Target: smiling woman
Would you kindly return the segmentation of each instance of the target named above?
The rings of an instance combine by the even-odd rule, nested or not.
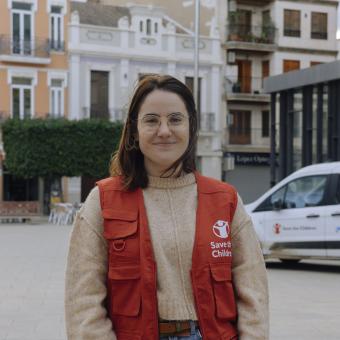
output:
[[[171,92],[160,90],[155,90],[147,96],[141,107],[138,117],[138,121],[137,128],[138,132],[137,139],[140,149],[144,156],[144,165],[148,174],[155,176],[161,176],[167,169],[171,168],[172,164],[183,155],[189,144],[189,129],[188,114],[183,100],[176,94]]]
[[[197,115],[193,98],[190,90],[182,83],[172,77],[164,77],[150,76],[145,78],[139,83],[131,102],[128,114],[127,123],[124,129],[119,149],[111,164],[111,175],[118,175],[125,174],[124,178],[125,186],[131,190],[138,187],[145,188],[148,184],[148,175],[168,177],[181,175],[183,171],[187,173],[196,170],[195,161],[195,150],[197,139]]]
[[[266,273],[262,254],[251,222],[235,189],[226,183],[202,176],[195,169],[195,154],[197,135],[197,116],[192,93],[182,82],[170,76],[153,75],[145,78],[139,83],[132,98],[118,151],[112,160],[111,177],[98,182],[98,187],[92,190],[75,222],[71,238],[66,277],[65,308],[68,339],[153,340],[184,339],[189,340],[241,339],[268,340],[268,293]]]

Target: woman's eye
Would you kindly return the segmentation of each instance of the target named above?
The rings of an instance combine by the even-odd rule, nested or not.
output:
[[[175,117],[170,117],[169,120],[170,124],[179,124],[183,121],[182,117],[178,116],[173,116]]]
[[[156,124],[158,123],[158,119],[156,118],[147,118],[146,120],[145,118],[145,123],[148,124]]]

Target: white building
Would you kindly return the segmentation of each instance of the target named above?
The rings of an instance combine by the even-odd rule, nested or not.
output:
[[[270,145],[269,141],[270,127],[270,97],[263,91],[263,81],[265,77],[308,67],[321,63],[327,63],[333,61],[337,58],[337,44],[336,37],[338,0],[316,1],[298,0],[228,0],[227,30],[225,46],[227,58],[227,64],[225,70],[225,97],[227,105],[227,119],[228,126],[225,136],[224,152],[225,156],[224,178],[236,186],[246,201],[251,201],[269,188],[269,155]],[[235,168],[230,160],[234,160]]]
[[[69,28],[70,88],[70,97],[69,118],[74,119],[101,117],[113,120],[124,119],[129,99],[134,87],[142,75],[150,73],[171,74],[192,87],[194,72],[194,45],[193,32],[168,16],[163,8],[141,5],[134,5],[122,7],[85,2],[71,2],[72,13]],[[209,28],[209,34],[200,38],[200,90],[198,108],[200,112],[200,128],[198,148],[198,161],[201,172],[206,175],[221,179],[222,159],[222,129],[224,122],[223,108],[221,104],[223,79],[222,67],[223,63],[220,39],[216,25],[212,23]]]

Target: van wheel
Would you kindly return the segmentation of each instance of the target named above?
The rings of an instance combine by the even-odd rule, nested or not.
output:
[[[285,264],[296,264],[301,261],[300,260],[300,259],[280,259],[281,262]]]

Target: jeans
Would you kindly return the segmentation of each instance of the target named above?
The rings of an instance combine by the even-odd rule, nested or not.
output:
[[[164,336],[160,337],[160,340],[201,340],[202,338],[202,337],[198,328],[196,328],[196,326],[194,322],[192,321],[190,321],[191,327],[191,335],[187,336]]]

